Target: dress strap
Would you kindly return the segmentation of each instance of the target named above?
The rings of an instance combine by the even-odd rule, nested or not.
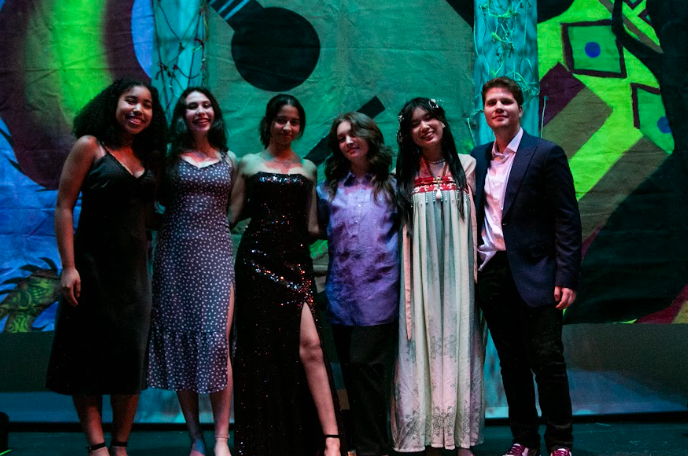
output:
[[[112,156],[111,152],[110,151],[100,139],[97,139],[98,144],[100,148],[103,152],[103,156],[97,158],[99,159],[105,156],[105,155],[109,155]]]

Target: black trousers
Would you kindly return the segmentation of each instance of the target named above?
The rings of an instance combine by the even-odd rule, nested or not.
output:
[[[332,325],[334,340],[341,366],[349,402],[353,425],[352,434],[355,449],[358,456],[378,455],[389,454],[390,444],[388,429],[388,415],[390,406],[391,384],[398,326],[396,322],[390,324],[371,326],[352,326]]]
[[[533,379],[533,373],[537,383],[540,406],[546,427],[545,441],[548,452],[564,447],[571,448],[573,443],[572,426],[572,410],[562,342],[562,312],[553,305],[538,307],[530,307],[522,299],[516,288],[505,252],[500,252],[489,261],[478,277],[477,296],[500,359],[501,373],[509,409],[509,421],[514,441],[531,448],[540,448],[539,424]]]

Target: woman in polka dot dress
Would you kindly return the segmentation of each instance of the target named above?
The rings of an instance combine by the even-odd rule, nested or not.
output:
[[[233,313],[233,251],[228,220],[229,198],[234,180],[236,156],[227,150],[225,125],[220,108],[214,96],[206,88],[192,87],[183,92],[174,110],[171,125],[172,138],[161,201],[166,208],[156,246],[153,277],[153,309],[148,380],[151,386],[176,391],[192,439],[190,456],[206,455],[206,451],[199,419],[199,393],[209,393],[214,416],[215,430],[215,456],[229,456],[228,432],[232,386],[232,372],[228,346],[228,335]]]

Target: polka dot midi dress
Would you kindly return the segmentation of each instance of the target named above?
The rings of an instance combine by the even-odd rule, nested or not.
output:
[[[233,251],[227,214],[232,182],[232,166],[224,156],[219,162],[200,168],[180,159],[168,177],[166,209],[161,230],[158,235],[154,258],[153,281],[153,307],[148,376],[149,386],[176,391],[215,392],[227,388],[228,346],[227,331],[229,299],[234,280]]]

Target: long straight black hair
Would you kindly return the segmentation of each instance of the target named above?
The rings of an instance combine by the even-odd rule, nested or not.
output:
[[[413,207],[412,198],[415,177],[419,173],[421,153],[420,148],[413,140],[411,134],[411,126],[413,114],[416,108],[421,108],[428,112],[431,117],[440,121],[443,125],[443,132],[441,142],[442,155],[458,188],[463,191],[467,190],[467,182],[465,172],[462,166],[450,127],[447,121],[444,109],[438,105],[435,101],[428,98],[418,97],[407,102],[401,110],[399,116],[399,127],[397,138],[399,150],[396,169],[397,179],[397,202],[402,223],[410,225],[413,219]],[[462,201],[459,197],[458,202],[461,215],[465,214]]]

